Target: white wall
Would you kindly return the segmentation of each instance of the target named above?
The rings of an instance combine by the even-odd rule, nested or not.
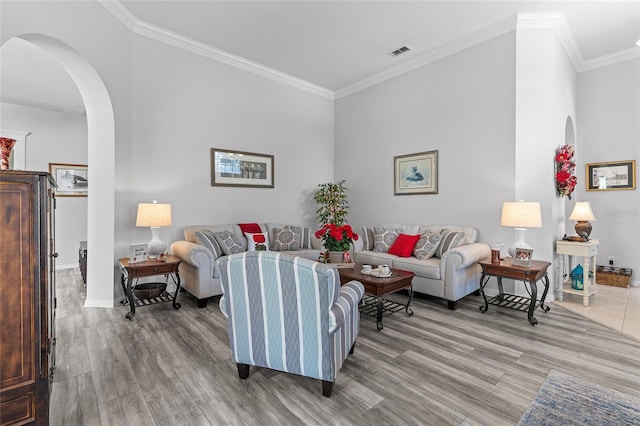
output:
[[[26,130],[31,132],[27,139],[26,150],[26,170],[43,171],[49,171],[49,163],[87,164],[87,125],[85,116],[73,115],[55,111],[3,103],[0,106],[0,114],[2,126],[12,129]],[[87,197],[57,197],[56,210],[56,250],[59,255],[56,261],[56,267],[60,269],[78,267],[78,253],[79,241],[87,240]]]
[[[632,268],[634,284],[640,286],[640,249],[638,243],[640,235],[640,186],[636,175],[636,190],[586,191],[585,165],[591,163],[630,160],[636,160],[636,174],[640,165],[640,58],[581,73],[578,77],[578,116],[580,130],[577,135],[579,148],[578,159],[580,165],[578,169],[579,185],[576,199],[590,202],[597,220],[593,224],[592,237],[600,240],[598,264],[607,265],[608,256],[615,256],[615,265]]]
[[[337,100],[335,110],[336,179],[346,179],[349,190],[350,211],[349,222],[358,226],[379,223],[451,224],[475,226],[479,231],[479,240],[487,243],[510,242],[513,237],[512,230],[499,226],[502,202],[512,199],[514,192],[515,36],[510,33],[362,91]],[[439,193],[435,195],[394,195],[393,176],[394,156],[430,150],[439,150]]]

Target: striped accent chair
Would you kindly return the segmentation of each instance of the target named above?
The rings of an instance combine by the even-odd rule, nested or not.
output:
[[[220,300],[220,308],[227,318],[231,351],[241,379],[247,379],[251,365],[296,374],[321,380],[323,396],[330,397],[336,376],[348,354],[353,352],[359,329],[360,314],[358,310],[358,304],[364,293],[364,286],[358,281],[352,281],[341,286],[338,271],[321,263],[280,252],[266,251],[236,253],[219,259],[223,295]]]

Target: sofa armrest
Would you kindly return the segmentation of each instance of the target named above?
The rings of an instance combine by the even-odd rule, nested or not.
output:
[[[448,270],[451,266],[455,265],[454,269],[458,270],[466,268],[485,258],[490,257],[490,248],[488,244],[484,243],[473,243],[454,248],[449,250],[444,253],[441,259],[441,270],[444,271]]]
[[[201,245],[187,241],[177,241],[171,244],[170,249],[172,253],[183,261],[197,268],[203,268],[207,272],[207,276],[213,277],[213,272],[215,259],[213,253],[207,248]]]
[[[336,303],[331,307],[330,316],[329,333],[332,334],[344,324],[346,317],[349,317],[351,312],[358,309],[358,305],[364,294],[364,286],[358,281],[354,280],[342,285],[340,289],[340,295]]]

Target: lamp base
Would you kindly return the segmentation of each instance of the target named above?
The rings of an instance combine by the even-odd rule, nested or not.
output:
[[[511,257],[515,257],[516,252],[516,248],[533,249],[530,245],[525,242],[525,236],[527,229],[525,228],[514,228],[516,236],[516,241],[509,246],[508,251]]]
[[[592,230],[592,225],[587,221],[577,221],[577,222],[574,228],[576,232],[579,236],[584,237],[588,240],[588,238]]]
[[[152,237],[151,241],[148,242],[148,248],[147,250],[149,259],[156,259],[165,252],[167,248],[167,244],[165,242],[161,241],[159,237],[159,233],[160,227],[151,227]]]

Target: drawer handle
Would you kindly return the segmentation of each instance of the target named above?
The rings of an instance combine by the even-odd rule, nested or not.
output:
[[[154,272],[158,271],[159,268],[155,267],[154,270]]]

